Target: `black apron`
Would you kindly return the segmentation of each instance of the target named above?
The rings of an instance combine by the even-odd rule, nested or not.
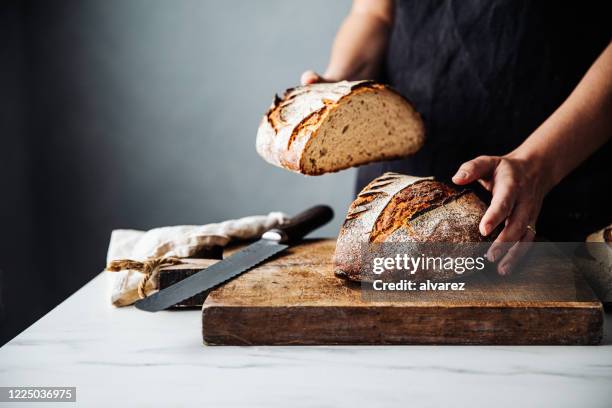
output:
[[[418,176],[432,176],[448,181],[461,164],[480,155],[504,155],[517,147],[564,101],[608,43],[612,33],[604,3],[527,1],[513,0],[444,0],[436,1],[414,0],[397,0],[395,10],[395,20],[385,63],[384,80],[413,102],[425,121],[428,136],[425,145],[415,156],[404,160],[372,164],[358,169],[357,191],[374,178],[388,170]],[[564,180],[546,197],[537,225],[538,233],[554,241],[583,241],[586,235],[612,222],[611,206],[606,201],[612,186],[609,162],[612,158],[612,144],[609,142]]]

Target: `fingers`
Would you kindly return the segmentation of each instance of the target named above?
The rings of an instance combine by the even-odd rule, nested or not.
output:
[[[533,172],[529,172],[529,163],[507,157],[485,156],[480,156],[461,165],[457,172],[453,177],[453,182],[460,185],[477,181],[493,194],[490,205],[483,216],[479,225],[480,233],[485,236],[490,235],[498,225],[505,221],[505,225],[502,231],[490,247],[486,255],[489,260],[498,263],[498,272],[502,275],[509,274],[516,264],[527,251],[535,235],[532,230],[526,227],[535,221],[539,213],[543,196],[539,188],[538,180],[533,180]]]
[[[519,199],[516,204],[510,215],[507,219],[504,228],[487,252],[487,257],[489,260],[494,262],[500,260],[510,248],[509,243],[515,243],[521,240],[521,239],[526,233],[529,220],[532,219],[530,203],[526,200]]]
[[[532,246],[532,243],[535,237],[535,233],[531,229],[527,229],[520,241],[516,243],[509,249],[504,257],[498,264],[497,270],[500,275],[505,276],[510,275],[519,262]]]
[[[459,169],[452,179],[453,182],[459,185],[463,185],[468,184],[476,180],[490,176],[494,171],[500,160],[498,157],[490,156],[480,156],[461,165]]]
[[[532,218],[532,209],[533,203],[526,197],[520,196],[517,201],[515,207],[507,220],[505,227],[494,242],[517,242],[522,238],[526,231],[530,221]]]
[[[500,166],[495,177],[492,200],[480,223],[479,228],[482,235],[487,236],[501,223],[510,216],[519,193],[518,183],[514,181],[514,178],[511,173],[509,167]]]
[[[321,82],[325,82],[322,77],[315,72],[311,70],[306,70],[301,76],[300,81],[302,85],[307,85]]]
[[[488,179],[479,179],[478,182],[482,186],[488,191],[492,191],[493,185],[493,184],[492,180]]]
[[[535,232],[532,228],[528,228],[529,225],[535,225],[541,206],[541,201],[534,197],[522,196],[519,199],[510,217],[507,219],[505,228],[500,234],[497,239],[491,246],[487,254],[487,259],[498,262],[497,270],[500,275],[509,275],[513,270],[524,255],[531,247],[531,243],[535,237]]]

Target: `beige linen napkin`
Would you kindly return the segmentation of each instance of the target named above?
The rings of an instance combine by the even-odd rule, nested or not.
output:
[[[285,214],[278,212],[272,212],[267,215],[259,215],[199,226],[189,225],[163,227],[145,231],[122,229],[112,231],[107,254],[107,265],[116,260],[127,259],[141,262],[156,258],[187,258],[206,248],[214,246],[225,246],[231,241],[257,238],[267,230],[277,227],[289,220]],[[129,306],[139,299],[138,287],[142,281],[144,276],[139,270],[124,270],[117,272],[109,273],[111,281],[111,301],[114,306]],[[144,285],[144,293],[147,295],[159,289],[157,276],[155,275]]]

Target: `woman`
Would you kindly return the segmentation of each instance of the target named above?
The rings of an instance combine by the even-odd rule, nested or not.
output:
[[[328,67],[323,76],[309,70],[302,75],[302,83],[375,78],[388,83],[411,100],[424,117],[428,137],[424,148],[413,157],[402,161],[374,164],[359,169],[357,189],[387,170],[419,176],[435,176],[444,180],[453,174],[452,181],[461,186],[478,180],[492,194],[492,201],[480,224],[481,234],[488,235],[501,223],[504,227],[488,253],[489,259],[497,261],[499,274],[507,274],[528,245],[500,244],[533,241],[537,227],[540,235],[555,241],[583,241],[587,234],[610,222],[611,216],[607,196],[612,189],[611,177],[606,160],[611,160],[612,110],[612,62],[611,31],[606,11],[596,4],[570,2],[569,6],[556,2],[453,0],[430,1],[354,0],[352,8],[337,34]]]

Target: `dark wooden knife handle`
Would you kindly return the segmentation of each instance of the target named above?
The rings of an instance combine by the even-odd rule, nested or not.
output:
[[[306,235],[316,229],[324,225],[332,219],[334,215],[332,208],[325,205],[317,205],[306,210],[291,218],[290,222],[279,227],[266,232],[262,237],[265,239],[271,239],[283,243],[288,243],[298,241]]]

